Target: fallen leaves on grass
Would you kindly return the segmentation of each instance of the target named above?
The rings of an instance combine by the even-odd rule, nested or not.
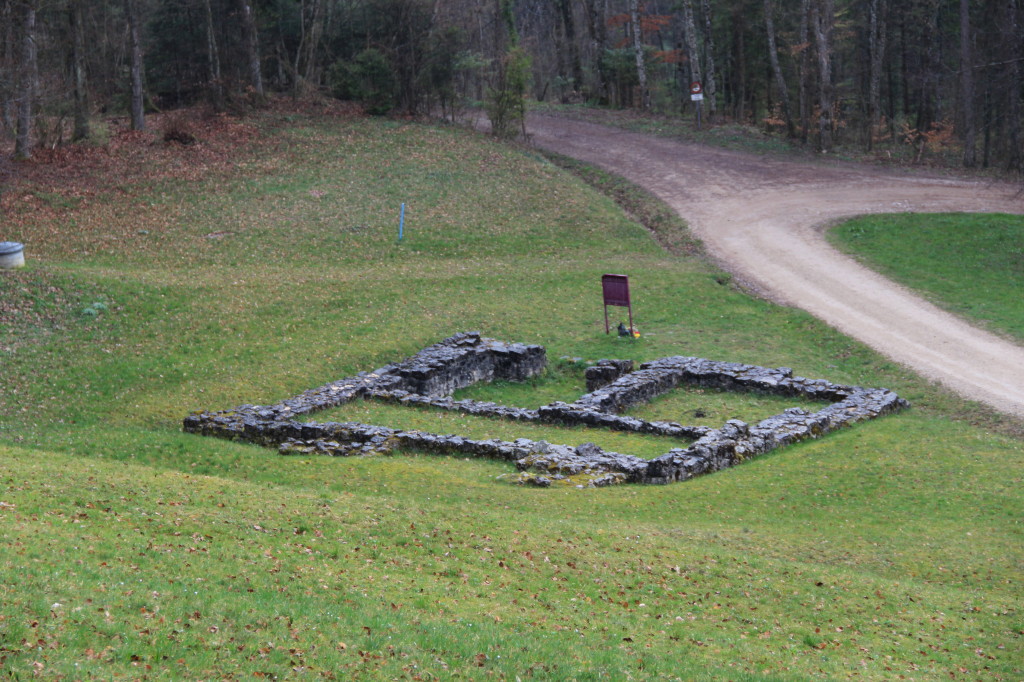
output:
[[[158,183],[165,180],[208,181],[214,173],[230,170],[245,158],[256,157],[272,141],[262,133],[284,115],[305,112],[311,105],[302,102],[286,111],[276,102],[269,110],[247,119],[198,107],[147,117],[147,131],[131,131],[125,118],[108,119],[101,124],[110,132],[106,144],[76,144],[34,149],[30,159],[6,165],[0,178],[5,186],[0,194],[0,211],[4,216],[4,237],[31,244],[34,253],[58,256],[110,250],[115,244],[138,241],[140,219],[150,208],[141,197]],[[137,197],[141,199],[130,216],[113,215],[107,204],[109,197]],[[165,142],[165,132],[188,128],[195,140],[187,145]],[[355,116],[352,110],[316,104],[317,115]],[[83,209],[94,209],[95,220],[83,219]],[[8,145],[0,144],[0,159],[9,156]]]
[[[43,337],[49,332],[60,329],[66,323],[70,311],[75,308],[82,297],[82,292],[69,291],[57,285],[42,273],[16,270],[4,272],[0,278],[3,294],[0,299],[0,352],[13,353],[33,340]]]

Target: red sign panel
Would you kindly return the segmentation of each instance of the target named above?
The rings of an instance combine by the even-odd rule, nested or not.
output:
[[[602,276],[602,286],[605,306],[611,305],[629,307],[631,306],[629,288],[628,276],[624,275],[610,274],[606,274]]]
[[[608,313],[607,309],[609,305],[627,307],[629,312],[629,332],[631,336],[639,336],[634,333],[629,287],[628,276],[615,274],[604,274],[602,278],[606,333],[609,333]]]

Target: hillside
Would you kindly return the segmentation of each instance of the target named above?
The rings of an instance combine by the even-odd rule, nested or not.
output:
[[[26,243],[27,268],[0,274],[2,385],[0,408],[2,583],[0,666],[12,675],[59,679],[363,678],[710,679],[1018,679],[1022,675],[1020,593],[1023,444],[1008,421],[937,388],[801,312],[749,296],[693,252],[668,253],[612,201],[533,151],[507,146],[463,129],[392,120],[279,113],[224,123],[246,142],[223,148],[196,123],[196,146],[121,137],[71,184],[25,172],[25,183],[4,196],[6,238]],[[510,464],[408,453],[369,458],[279,457],[273,450],[181,433],[181,419],[191,411],[272,402],[403,358],[455,332],[472,328],[499,339],[545,345],[549,357],[650,359],[677,354],[792,368],[801,375],[896,390],[913,409],[769,454],[724,472],[668,486],[533,490],[512,484]],[[639,340],[604,334],[599,282],[605,272],[630,274]],[[577,363],[558,363],[531,387],[496,386],[486,398],[510,403],[584,387]],[[696,390],[672,409],[750,419],[776,406]],[[409,422],[456,432],[461,419],[414,409]],[[138,171],[136,179],[112,176],[103,156]],[[397,243],[399,206],[406,203],[405,238]],[[514,438],[516,429],[502,423],[485,433]]]

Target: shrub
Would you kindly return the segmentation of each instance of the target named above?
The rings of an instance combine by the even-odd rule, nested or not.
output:
[[[489,90],[485,107],[492,124],[493,135],[503,138],[511,138],[516,136],[522,127],[526,112],[525,97],[531,73],[531,59],[522,47],[514,47],[499,61],[495,83]]]
[[[368,48],[355,56],[352,60],[336,62],[328,71],[328,83],[334,96],[340,99],[361,101],[370,115],[385,115],[395,107],[396,79],[391,65],[386,55],[378,49]]]

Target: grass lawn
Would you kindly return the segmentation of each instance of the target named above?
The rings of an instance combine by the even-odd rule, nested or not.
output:
[[[0,669],[13,678],[130,679],[745,679],[1019,679],[1024,675],[1020,575],[1024,552],[1024,443],[1020,424],[946,393],[802,313],[748,297],[685,246],[667,253],[614,203],[542,156],[459,129],[393,121],[268,116],[248,122],[259,135],[229,163],[198,170],[189,148],[173,152],[194,171],[186,177],[149,176],[119,190],[74,184],[4,194],[5,237],[26,243],[27,268],[0,274],[0,543]],[[550,357],[648,359],[676,353],[789,368],[804,376],[894,389],[915,404],[913,410],[785,449],[716,475],[670,486],[540,490],[511,485],[509,464],[411,453],[375,458],[280,458],[272,450],[183,434],[179,422],[190,410],[277,401],[323,383],[398,360],[457,331],[472,329],[500,339],[544,344]],[[778,411],[772,399],[681,391],[636,412],[686,423],[700,410],[710,420]],[[515,438],[519,427],[424,410],[357,404],[334,416]],[[532,386],[475,387],[476,398],[535,406],[583,392],[578,368],[558,363]],[[605,271],[630,274],[640,340],[604,335],[599,281]],[[663,443],[624,434],[573,431],[564,438],[644,456],[664,452]],[[397,244],[398,208],[406,202],[405,240]]]
[[[839,225],[830,232],[831,242],[889,277],[921,293],[938,305],[993,330],[1024,342],[1024,216],[1005,214],[887,214],[862,217]]]

